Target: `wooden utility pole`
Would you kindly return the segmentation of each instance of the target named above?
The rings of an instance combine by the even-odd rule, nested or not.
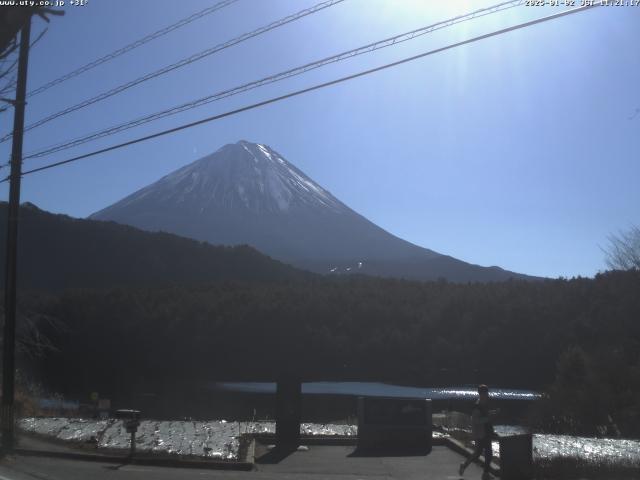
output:
[[[30,38],[31,16],[29,16],[21,30],[15,105],[11,161],[6,253],[5,289],[2,382],[2,398],[0,427],[2,435],[2,447],[5,452],[13,450],[15,443],[14,399],[15,395],[15,356],[16,292],[18,217],[19,213],[23,136],[28,60]]]

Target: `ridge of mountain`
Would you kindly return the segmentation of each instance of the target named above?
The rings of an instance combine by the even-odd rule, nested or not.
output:
[[[223,281],[295,281],[313,277],[311,273],[299,270],[268,257],[246,245],[228,247],[216,246],[164,232],[148,232],[129,226],[114,223],[75,218],[42,210],[30,203],[23,203],[20,208],[18,263],[18,282],[21,289],[52,290],[56,291],[71,288],[147,287],[177,285],[192,285]],[[0,222],[6,223],[7,202],[0,202]],[[6,249],[6,237],[0,235],[0,252]]]

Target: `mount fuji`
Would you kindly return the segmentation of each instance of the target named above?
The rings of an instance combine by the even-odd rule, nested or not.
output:
[[[214,153],[181,168],[110,206],[91,215],[90,219],[112,221],[151,231],[164,231],[215,244],[235,245],[248,244],[279,260],[320,273],[359,273],[422,280],[446,279],[452,281],[497,281],[512,278],[533,278],[494,267],[484,267],[467,263],[416,245],[394,236],[351,209],[268,146],[243,141],[224,146]]]

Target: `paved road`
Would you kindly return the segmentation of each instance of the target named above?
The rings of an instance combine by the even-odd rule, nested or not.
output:
[[[334,480],[378,479],[402,480],[427,479],[458,480],[457,467],[462,457],[445,447],[436,447],[428,456],[370,457],[353,456],[353,447],[323,446],[311,446],[308,451],[297,451],[274,464],[258,464],[255,471],[250,472],[172,468],[114,464],[40,457],[25,457],[17,456],[0,461],[0,480],[166,480],[225,479],[288,480],[299,479],[319,480],[323,479]],[[481,468],[472,464],[465,473],[465,479],[481,479]]]

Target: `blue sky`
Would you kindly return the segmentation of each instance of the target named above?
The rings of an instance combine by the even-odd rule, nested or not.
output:
[[[416,244],[480,265],[496,265],[519,272],[555,277],[590,276],[605,268],[602,250],[608,235],[640,222],[640,115],[633,117],[640,104],[640,6],[598,8],[438,54],[373,75],[159,139],[23,178],[22,201],[30,201],[47,210],[83,218],[178,168],[241,138],[269,145],[352,208],[389,231]],[[26,133],[25,153],[380,39],[498,2],[490,1],[348,0],[334,6]],[[316,3],[308,0],[241,0],[232,5],[30,99],[26,110],[28,123],[115,86]],[[29,90],[215,2],[205,1],[90,0],[85,7],[64,7],[67,16],[53,19],[45,38],[31,51]],[[221,101],[43,159],[26,161],[27,169],[379,65],[527,20],[561,11],[560,7],[521,7],[454,26],[399,45]],[[13,116],[0,115],[0,132],[8,132]],[[0,154],[8,158],[9,144],[0,144]],[[8,198],[6,183],[0,187],[0,197]],[[35,19],[34,35],[45,25]]]

